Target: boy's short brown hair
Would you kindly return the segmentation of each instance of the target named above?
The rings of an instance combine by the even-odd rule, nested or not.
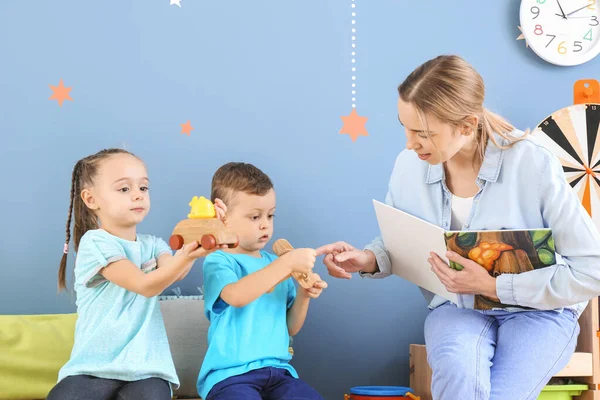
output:
[[[216,198],[220,199],[229,207],[228,201],[232,195],[238,192],[243,192],[250,195],[265,196],[273,187],[272,181],[266,174],[258,168],[251,164],[240,162],[230,162],[220,167],[215,173],[212,178],[211,199],[214,202]]]

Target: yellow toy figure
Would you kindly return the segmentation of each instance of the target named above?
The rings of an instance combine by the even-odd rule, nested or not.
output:
[[[198,196],[194,196],[189,204],[191,208],[190,214],[188,214],[188,218],[211,218],[215,217],[216,213],[213,203],[209,200],[203,196],[199,197]]]

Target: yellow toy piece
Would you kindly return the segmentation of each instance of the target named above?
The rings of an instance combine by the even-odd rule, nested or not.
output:
[[[199,197],[195,195],[189,204],[191,208],[190,214],[188,214],[188,218],[213,218],[216,216],[216,212],[213,203],[208,199],[203,196]]]

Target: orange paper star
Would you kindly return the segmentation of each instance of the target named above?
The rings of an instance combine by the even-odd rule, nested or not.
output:
[[[362,117],[358,115],[355,108],[353,108],[349,116],[340,116],[344,124],[342,128],[339,133],[342,134],[349,134],[353,142],[360,136],[368,136],[368,133],[365,127],[365,125],[368,119],[367,117]]]
[[[57,100],[60,106],[62,107],[63,101],[66,100],[74,100],[70,97],[69,92],[70,92],[72,88],[70,87],[64,87],[62,78],[61,80],[60,78],[59,85],[57,86],[49,85],[53,92],[52,96],[48,99],[51,100]]]
[[[189,137],[191,132],[194,129],[191,124],[189,120],[184,124],[180,124],[182,127],[181,134],[187,134]]]
[[[517,38],[516,40],[524,40],[526,45],[526,48],[528,48],[528,43],[524,36],[522,28],[519,25],[518,28],[521,32],[521,33]]]

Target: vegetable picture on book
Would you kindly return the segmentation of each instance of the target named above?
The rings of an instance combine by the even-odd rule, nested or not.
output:
[[[517,274],[556,264],[554,240],[550,229],[531,230],[471,231],[449,232],[444,233],[447,248],[463,257],[475,261],[488,271],[490,275],[496,277],[502,274]],[[494,301],[482,295],[476,295],[474,308],[482,310],[505,307],[506,305]],[[451,261],[449,266],[458,271],[462,270],[463,266]]]

